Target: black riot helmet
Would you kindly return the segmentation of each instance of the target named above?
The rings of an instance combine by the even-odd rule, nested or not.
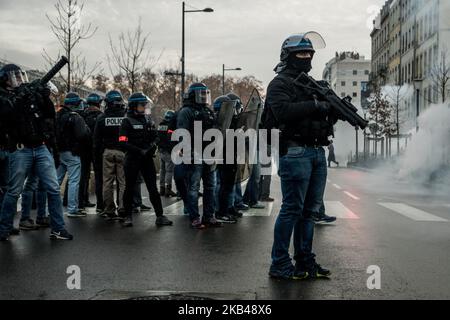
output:
[[[184,94],[184,102],[187,103],[198,105],[210,105],[211,103],[211,93],[207,86],[203,83],[195,83],[189,86],[187,93]]]
[[[292,35],[285,40],[282,45],[280,57],[280,62],[275,69],[277,73],[281,72],[288,68],[298,72],[304,72],[308,73],[311,69],[311,63],[315,53],[315,49],[321,49],[326,47],[326,43],[320,34],[313,31],[305,33]],[[310,53],[310,58],[299,57],[299,53]]]
[[[222,107],[222,105],[224,102],[228,102],[232,100],[227,96],[225,95],[221,96],[220,96],[214,100],[213,105],[214,112],[219,113]]]
[[[27,83],[29,82],[28,78],[27,73],[18,66],[14,64],[8,64],[6,65],[0,69],[0,84],[3,88],[7,88],[8,87],[13,89],[18,87],[22,84]]]
[[[115,90],[110,90],[106,95],[105,99],[106,107],[109,108],[124,108],[125,105],[124,100],[122,95],[119,91]]]
[[[95,93],[91,93],[87,98],[86,101],[89,106],[93,106],[100,107],[101,104],[103,100],[101,96]]]
[[[176,116],[176,112],[172,110],[169,110],[165,112],[164,116],[164,120],[168,122],[170,122],[174,120]]]
[[[143,93],[141,92],[137,92],[139,93],[134,93],[129,97],[128,102],[128,109],[133,112],[137,115],[144,115],[149,113],[151,106],[152,102],[150,98]]]
[[[67,94],[64,100],[64,106],[68,108],[72,111],[73,111],[77,112],[82,110],[83,108],[83,101],[78,94],[74,92],[71,92]]]
[[[227,96],[231,101],[235,101],[237,102],[235,106],[235,114],[237,115],[243,112],[244,108],[243,104],[240,97],[234,93],[231,93],[227,94]]]

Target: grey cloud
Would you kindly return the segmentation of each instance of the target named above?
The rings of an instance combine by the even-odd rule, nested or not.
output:
[[[368,7],[372,5],[381,5],[384,0],[285,0],[281,1],[261,0],[223,0],[219,1],[205,0],[193,0],[188,3],[198,8],[214,7],[215,13],[198,13],[188,14],[186,24],[187,54],[187,70],[201,75],[220,72],[222,63],[232,66],[242,67],[244,71],[235,75],[253,74],[267,84],[273,76],[273,68],[278,61],[281,42],[290,34],[315,29],[324,35],[328,45],[326,49],[318,51],[314,63],[314,75],[320,77],[324,64],[333,56],[335,51],[346,50],[356,50],[367,56],[370,56],[370,38],[366,23],[369,18]],[[162,1],[150,0],[86,0],[84,21],[91,21],[100,28],[94,38],[82,42],[78,49],[84,52],[90,62],[104,61],[108,50],[108,34],[114,36],[135,26],[141,16],[145,31],[151,33],[151,47],[155,56],[165,50],[158,67],[177,66],[181,48],[181,0]],[[55,56],[58,52],[58,45],[49,28],[45,13],[54,14],[53,4],[55,0],[14,1],[0,0],[0,58],[7,58],[32,67],[44,67],[44,61],[40,55],[44,46]]]

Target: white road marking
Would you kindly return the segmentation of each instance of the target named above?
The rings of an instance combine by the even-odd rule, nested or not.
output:
[[[334,184],[333,185],[334,187],[339,190],[342,190],[342,187],[338,186],[340,185]]]
[[[402,215],[415,221],[434,222],[448,222],[448,220],[442,218],[431,214],[422,210],[418,209],[402,203],[377,203],[381,206],[398,213]]]
[[[351,198],[355,200],[360,200],[360,198],[347,191],[344,192],[344,193]]]
[[[243,214],[244,217],[269,217],[272,215],[273,211],[273,202],[271,203],[267,203],[265,209],[251,209],[247,211],[244,211]]]
[[[359,219],[359,217],[349,209],[342,204],[341,202],[337,201],[325,201],[325,203],[326,213],[331,216],[335,216],[340,219],[344,219],[357,220]]]

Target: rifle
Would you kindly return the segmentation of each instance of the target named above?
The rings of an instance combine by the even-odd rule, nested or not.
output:
[[[50,71],[47,72],[42,78],[31,83],[24,84],[17,88],[15,93],[16,99],[23,99],[32,96],[41,89],[45,87],[50,80],[54,78],[57,73],[61,71],[64,66],[69,63],[68,59],[63,55],[60,60],[56,64],[56,65],[52,67]]]
[[[316,81],[305,73],[302,73],[294,82],[296,85],[309,90],[320,100],[328,102],[331,106],[333,115],[339,120],[348,122],[355,127],[359,127],[363,130],[367,127],[369,122],[364,119],[357,113],[358,109],[351,103],[352,98],[348,96],[342,99],[337,96],[326,81]]]

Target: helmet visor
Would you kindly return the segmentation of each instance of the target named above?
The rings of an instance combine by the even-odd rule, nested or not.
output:
[[[210,105],[211,103],[211,94],[210,90],[204,89],[200,89],[195,91],[195,102],[198,104]]]
[[[323,49],[326,47],[326,43],[323,37],[318,33],[314,31],[311,31],[306,33],[302,36],[306,39],[309,39],[315,49]]]
[[[24,84],[29,82],[28,77],[26,72],[22,70],[14,70],[6,73],[8,78],[9,83],[12,88],[16,88],[23,84]]]

